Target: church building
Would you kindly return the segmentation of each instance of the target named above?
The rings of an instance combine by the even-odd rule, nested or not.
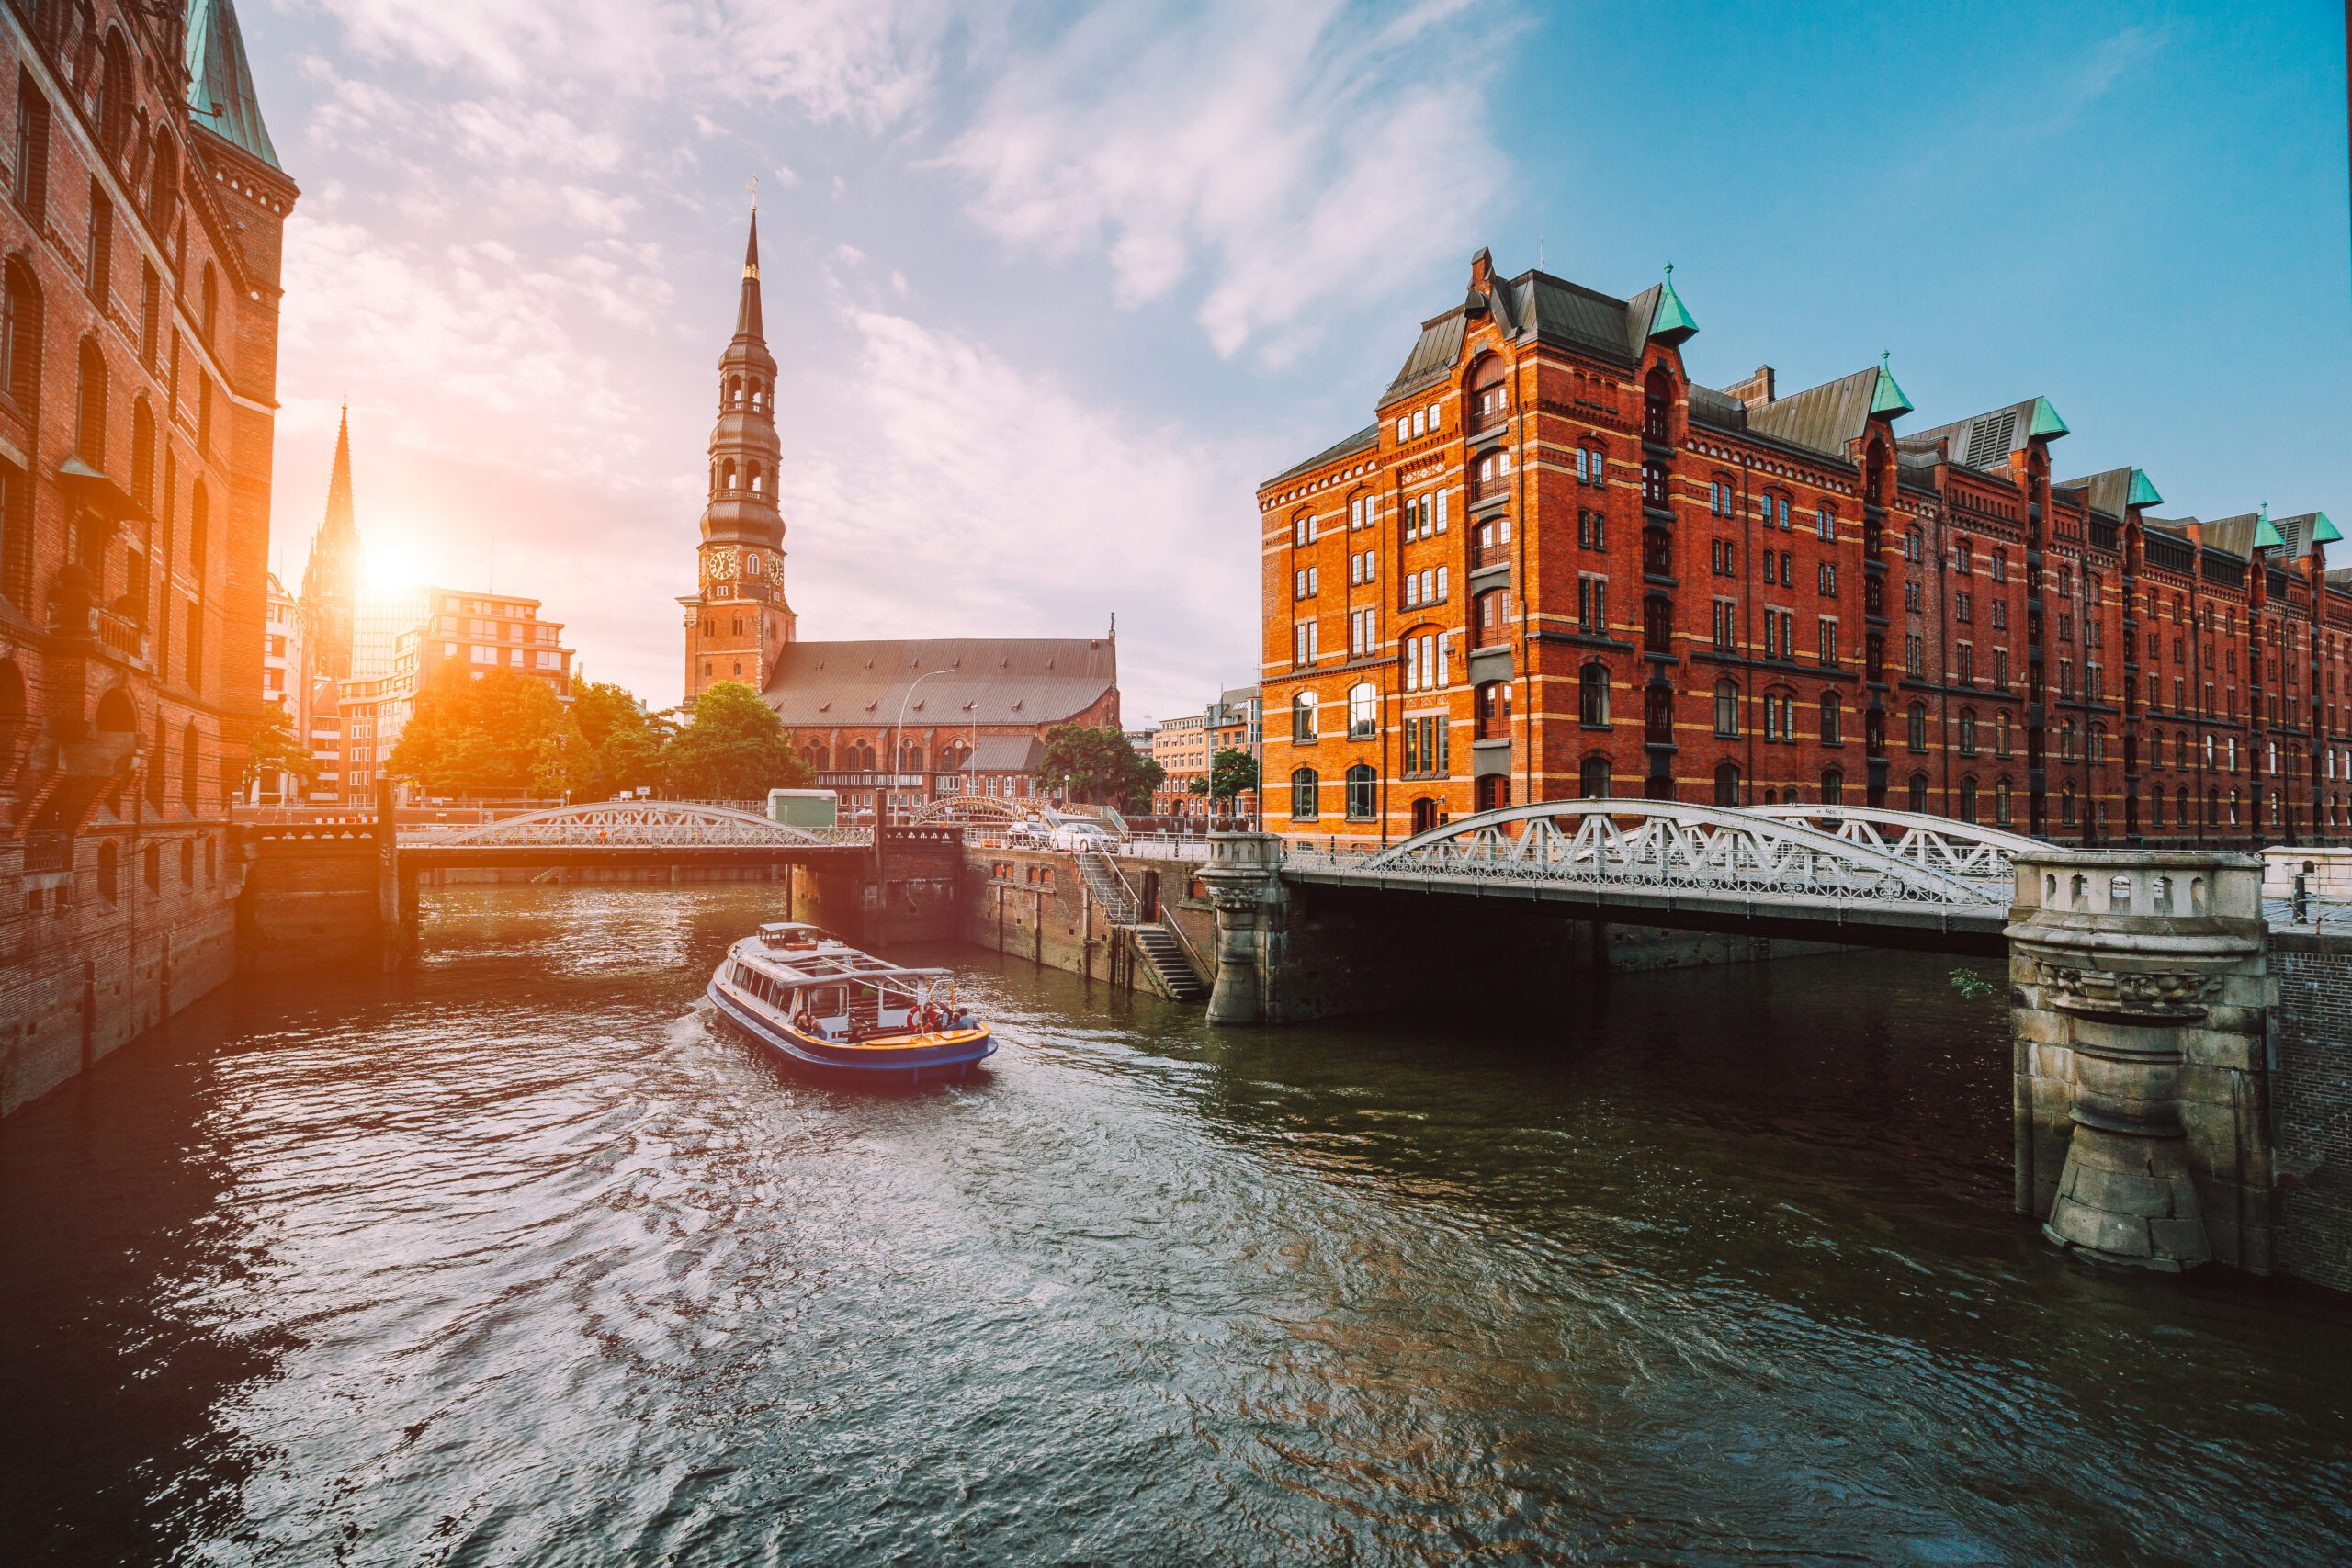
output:
[[[696,592],[684,597],[684,698],[690,704],[711,684],[730,681],[752,686],[776,710],[821,786],[836,788],[844,816],[899,820],[946,796],[1029,799],[1045,731],[1062,723],[1115,727],[1120,723],[1114,634],[1076,638],[958,638],[803,640],[786,592],[783,520],[775,495],[782,451],[775,422],[775,363],[764,340],[755,213],[747,243],[735,332],[718,361],[720,400],[708,450],[707,503],[701,518]]]

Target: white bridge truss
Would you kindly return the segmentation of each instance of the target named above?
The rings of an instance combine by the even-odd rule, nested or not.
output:
[[[800,848],[867,842],[864,834],[787,826],[753,813],[705,803],[635,800],[598,802],[536,811],[448,833],[403,840],[418,846],[459,848],[688,849]]]
[[[2009,901],[2008,858],[2032,840],[1907,813],[1796,807],[1747,810],[1671,802],[1611,798],[1537,802],[1483,813],[1443,825],[1375,854],[1335,854],[1291,846],[1284,856],[1288,868],[1393,885],[1414,882],[1574,886],[1687,897],[1941,908],[1979,914],[2006,908]]]

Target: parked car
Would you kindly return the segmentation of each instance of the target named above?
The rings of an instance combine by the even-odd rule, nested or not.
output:
[[[1091,823],[1069,823],[1055,829],[1050,835],[1050,846],[1057,850],[1073,852],[1090,852],[1108,853],[1114,852],[1117,840],[1105,829]]]
[[[1024,820],[1011,825],[1004,832],[1004,840],[1009,846],[1039,849],[1052,847],[1053,831],[1043,823]]]

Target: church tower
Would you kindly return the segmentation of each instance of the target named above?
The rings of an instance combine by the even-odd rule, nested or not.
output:
[[[304,570],[300,603],[308,674],[340,680],[351,675],[356,604],[360,563],[360,543],[354,513],[346,404],[343,410],[323,520],[312,542]]]
[[[717,681],[735,681],[763,691],[785,646],[795,637],[796,618],[785,598],[783,522],[775,498],[781,449],[774,420],[775,362],[764,342],[754,209],[743,267],[736,330],[719,360],[719,408],[708,447],[707,503],[701,518],[696,594],[681,598],[685,631],[684,699],[689,703]]]

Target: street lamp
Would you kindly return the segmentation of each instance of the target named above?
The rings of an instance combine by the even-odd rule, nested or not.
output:
[[[890,757],[892,787],[887,798],[894,797],[902,757],[902,728],[908,703],[923,680],[956,672],[954,668],[925,672],[911,682],[903,695],[895,726]],[[882,820],[877,814],[877,829]]]

